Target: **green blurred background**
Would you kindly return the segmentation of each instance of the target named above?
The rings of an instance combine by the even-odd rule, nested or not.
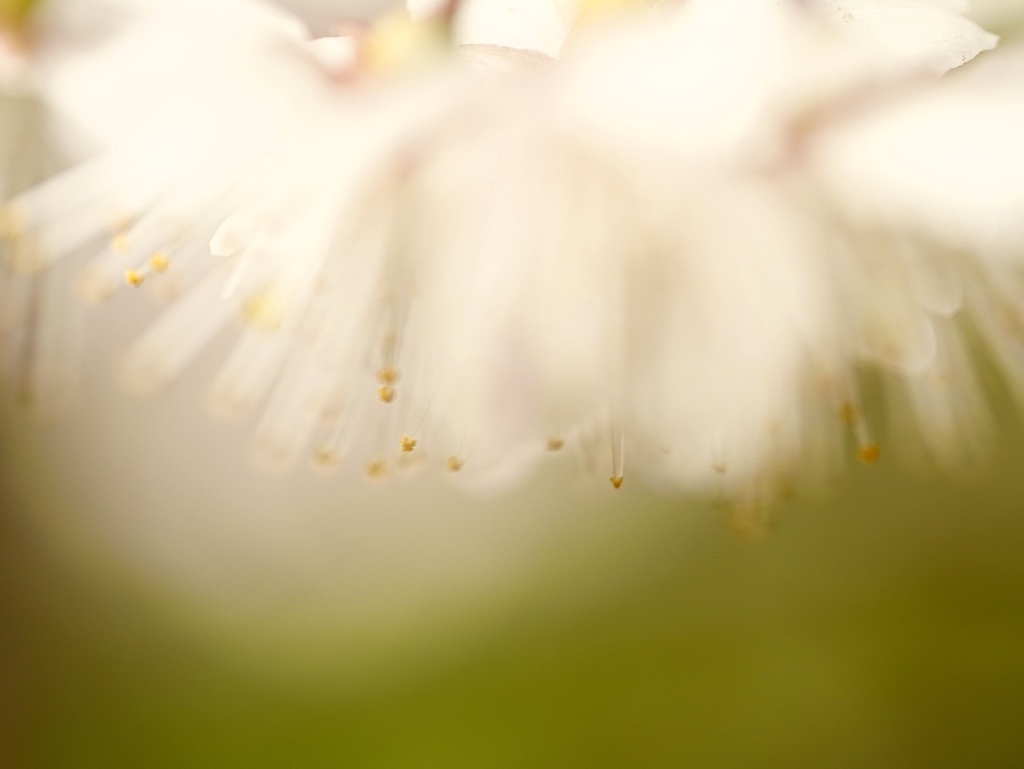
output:
[[[4,767],[506,767],[547,766],[1014,767],[1024,763],[1024,487],[1018,469],[1024,457],[1020,431],[1005,436],[986,477],[965,481],[907,474],[890,462],[852,469],[827,499],[799,499],[779,506],[773,533],[751,540],[732,535],[716,511],[630,490],[602,495],[601,508],[626,524],[582,549],[574,536],[561,534],[515,586],[476,603],[469,612],[420,612],[401,638],[371,622],[336,621],[337,606],[299,621],[286,600],[257,598],[244,615],[199,609],[203,600],[146,575],[122,556],[71,558],[38,523],[51,514],[36,507],[37,487],[51,483],[46,471],[24,471],[54,449],[61,431],[30,426],[10,414],[5,421],[0,567],[0,743]],[[549,481],[542,476],[511,496],[475,501],[481,514],[514,515],[517,505],[543,505],[532,492]],[[59,513],[69,518],[91,515],[87,499]],[[543,512],[557,518],[568,503],[563,499]],[[355,674],[348,658],[354,645],[361,649]],[[345,494],[336,485],[317,494]]]

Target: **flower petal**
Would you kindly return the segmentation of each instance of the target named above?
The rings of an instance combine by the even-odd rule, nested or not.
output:
[[[924,235],[950,246],[979,251],[1022,252],[1024,248],[1024,76],[1024,47],[1004,50],[919,94],[896,93],[888,100],[877,102],[863,115],[821,135],[813,149],[813,160],[825,185],[853,218],[863,224],[879,224]]]
[[[968,4],[959,0],[815,0],[834,28],[874,46],[889,57],[910,62],[918,61],[935,72],[941,73],[964,64],[982,52],[993,49],[999,39],[962,15]]]
[[[558,56],[572,26],[576,11],[575,4],[572,0],[510,0],[499,2],[495,0],[465,0],[460,6],[454,22],[453,36],[457,44],[490,45],[526,50],[534,50],[554,57]]]

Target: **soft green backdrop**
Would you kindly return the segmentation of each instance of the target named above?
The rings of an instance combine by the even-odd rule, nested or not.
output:
[[[247,645],[241,634],[261,632],[258,620],[230,630],[191,621],[189,605],[117,568],[100,575],[60,562],[27,519],[17,494],[30,483],[6,476],[0,548],[1,673],[4,767],[565,767],[1012,767],[1024,765],[1024,487],[1020,472],[1024,445],[1014,431],[985,478],[964,482],[907,475],[890,463],[852,470],[828,500],[795,501],[779,508],[775,533],[749,542],[728,533],[713,509],[635,494],[622,498],[618,515],[646,520],[644,534],[609,546],[586,566],[560,567],[556,557],[511,598],[505,594],[483,631],[454,655],[406,654],[399,673],[388,674],[388,664],[357,684],[334,672],[330,661],[300,675],[277,675],[306,644],[323,646],[306,625],[291,636],[270,606],[261,617],[277,640],[257,663],[232,664],[233,649]],[[595,595],[581,588],[589,572],[610,586]],[[344,630],[325,626],[323,632],[344,654]],[[18,447],[7,442],[1,468],[16,466]],[[440,632],[425,616],[424,635]]]

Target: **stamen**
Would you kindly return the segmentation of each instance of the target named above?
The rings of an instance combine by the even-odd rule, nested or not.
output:
[[[591,24],[634,9],[641,4],[634,0],[582,0],[577,7],[577,14],[573,30],[585,24]]]
[[[408,13],[403,10],[387,14],[375,23],[363,46],[362,57],[365,69],[376,72],[389,73],[404,70],[432,55],[445,44],[447,32],[444,25],[432,20],[415,21],[409,17]]]
[[[880,447],[874,443],[867,443],[860,446],[858,450],[858,456],[860,460],[866,464],[875,464],[880,458]]]
[[[125,270],[124,275],[125,283],[133,287],[139,287],[144,281],[148,274],[153,273],[162,273],[166,271],[169,265],[169,260],[167,256],[158,252],[151,255],[147,261],[138,267]]]
[[[314,450],[312,457],[314,464],[319,468],[323,470],[333,470],[338,466],[340,459],[336,450],[330,446],[320,446]]]
[[[774,529],[775,523],[770,508],[758,499],[753,498],[724,504],[723,513],[723,522],[732,534],[747,539],[766,536]]]
[[[396,389],[387,385],[385,385],[378,388],[377,395],[378,399],[383,403],[390,404],[395,400],[396,394]]]
[[[879,461],[881,453],[880,448],[873,439],[869,425],[861,416],[856,407],[851,402],[845,401],[841,408],[840,415],[846,425],[854,431],[858,446],[857,455],[860,461],[866,464],[873,464]]]
[[[857,412],[854,406],[848,401],[843,403],[840,411],[840,415],[845,425],[852,428],[857,423]]]
[[[169,265],[169,258],[163,253],[158,252],[151,255],[148,260],[148,263],[150,267],[154,272],[161,273],[166,271]]]
[[[235,309],[233,303],[219,300],[220,276],[213,273],[185,296],[151,326],[130,346],[121,366],[122,381],[129,390],[141,393],[154,391],[178,374],[229,320]]]
[[[384,335],[381,344],[381,360],[382,362],[377,375],[380,384],[386,386],[392,386],[397,382],[398,376],[398,372],[395,363],[397,355],[397,350],[398,340],[396,332],[390,331]]]
[[[564,438],[553,436],[548,438],[546,445],[547,450],[550,452],[558,452],[564,447],[565,443]]]
[[[417,445],[417,440],[405,434],[403,434],[400,439],[400,445],[402,453],[408,453],[413,451]]]
[[[615,489],[620,488],[624,480],[624,464],[625,458],[624,431],[621,418],[613,414],[611,421],[611,433],[612,465],[613,473],[609,480]]]
[[[283,323],[287,302],[281,292],[273,289],[268,289],[251,294],[242,304],[242,316],[247,325],[263,331],[269,332],[278,331]]]
[[[464,460],[454,455],[448,457],[446,464],[448,471],[453,472],[458,472],[464,465]]]
[[[720,431],[716,430],[709,448],[711,469],[718,475],[723,475],[727,473],[728,469],[728,463],[725,452],[722,445],[723,441]],[[662,450],[667,456],[671,454],[671,448],[662,446]]]
[[[374,460],[367,463],[365,467],[365,473],[370,480],[379,481],[387,477],[388,469],[387,464],[382,460]]]

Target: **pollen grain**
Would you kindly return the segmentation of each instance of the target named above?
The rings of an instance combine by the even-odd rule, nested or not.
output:
[[[160,252],[156,252],[151,255],[148,260],[148,265],[154,272],[161,273],[167,270],[169,263],[169,258],[164,254]]]
[[[365,467],[365,472],[368,478],[375,481],[383,480],[387,475],[388,471],[387,464],[381,460],[374,460],[367,463]]]
[[[868,443],[861,446],[858,450],[858,457],[864,464],[873,464],[879,461],[881,454],[880,447],[875,443]]]

